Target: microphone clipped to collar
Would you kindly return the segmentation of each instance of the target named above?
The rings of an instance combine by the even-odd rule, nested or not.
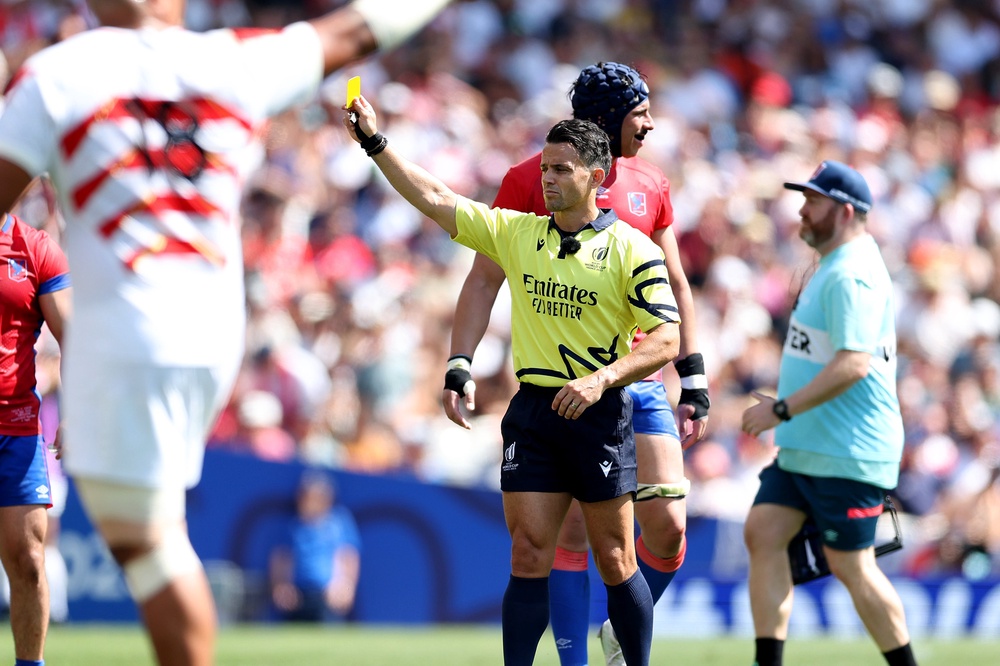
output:
[[[581,247],[581,242],[573,235],[561,237],[558,258],[563,259],[568,255],[572,255],[579,251]]]

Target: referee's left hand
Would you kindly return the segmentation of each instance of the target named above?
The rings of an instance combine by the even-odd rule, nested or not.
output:
[[[572,380],[562,387],[556,395],[552,404],[552,409],[565,418],[574,420],[579,418],[588,407],[599,400],[604,390],[594,374]]]

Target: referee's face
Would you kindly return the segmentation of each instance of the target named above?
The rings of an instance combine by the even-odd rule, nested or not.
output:
[[[569,143],[546,143],[542,150],[541,161],[541,177],[544,201],[549,212],[558,212],[567,210],[586,202],[590,192],[593,172],[584,165],[575,149]]]

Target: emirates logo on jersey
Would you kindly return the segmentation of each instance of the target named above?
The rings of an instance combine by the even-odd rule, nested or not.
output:
[[[23,260],[8,258],[8,275],[11,280],[15,282],[24,282],[28,277],[28,272],[26,264]]]
[[[630,212],[635,215],[645,216],[647,212],[647,203],[646,194],[642,192],[629,192],[627,198]]]

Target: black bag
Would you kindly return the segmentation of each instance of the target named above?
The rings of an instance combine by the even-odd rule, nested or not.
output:
[[[800,531],[789,544],[788,551],[792,574],[793,584],[797,585],[829,575],[830,570],[822,549],[822,534],[811,519],[805,523]],[[892,540],[875,546],[876,557],[899,550],[903,547],[902,537],[896,509],[889,495],[884,497],[884,507],[883,516],[889,515],[895,535]]]

